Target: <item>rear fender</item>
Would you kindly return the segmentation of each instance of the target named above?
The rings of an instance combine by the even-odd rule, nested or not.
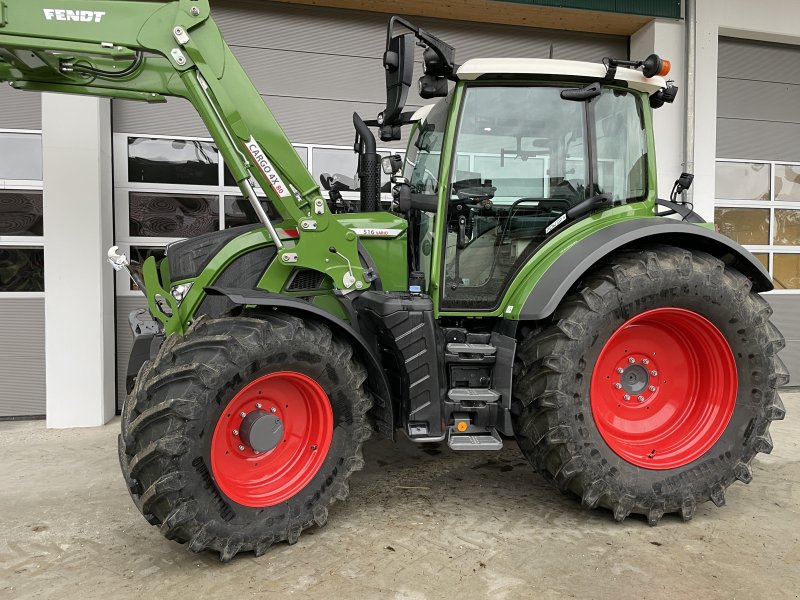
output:
[[[389,385],[380,358],[371,348],[367,342],[350,324],[322,309],[301,300],[257,289],[206,287],[205,292],[210,295],[226,296],[233,303],[240,306],[249,306],[272,307],[305,319],[315,319],[324,323],[340,336],[350,341],[356,354],[368,372],[367,384],[375,400],[375,404],[372,410],[378,431],[390,439],[394,439],[393,409]]]
[[[527,291],[523,290],[520,296],[527,298],[517,313],[509,313],[505,317],[523,320],[541,320],[551,315],[569,291],[584,274],[601,260],[615,251],[626,248],[652,245],[668,245],[691,250],[700,250],[716,257],[745,275],[752,281],[754,291],[763,292],[773,290],[773,285],[769,273],[755,257],[740,245],[727,237],[710,229],[693,224],[661,217],[622,221],[595,232],[576,243],[560,256],[543,275]]]

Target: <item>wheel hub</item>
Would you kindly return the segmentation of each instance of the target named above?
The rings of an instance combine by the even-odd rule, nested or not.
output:
[[[260,410],[255,410],[246,415],[242,422],[239,434],[242,441],[246,446],[250,446],[254,451],[262,453],[270,451],[278,445],[283,437],[284,429],[282,422],[277,417],[270,413]]]
[[[650,376],[648,370],[643,366],[639,364],[632,364],[623,369],[621,377],[621,385],[623,390],[630,395],[638,395],[648,387]]]

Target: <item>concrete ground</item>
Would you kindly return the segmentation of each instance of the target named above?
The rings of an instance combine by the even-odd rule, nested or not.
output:
[[[49,598],[86,600],[93,598],[263,598],[275,595],[300,598],[724,598],[800,598],[800,419],[800,393],[783,394],[790,419],[772,424],[775,451],[754,460],[754,481],[748,486],[736,482],[728,491],[728,505],[719,510],[709,503],[698,508],[694,521],[686,525],[673,515],[652,529],[639,517],[616,524],[608,511],[586,511],[535,476],[512,441],[499,453],[452,453],[448,448],[421,448],[408,442],[370,441],[365,448],[366,470],[353,476],[351,499],[333,508],[327,527],[306,532],[295,546],[280,544],[258,559],[248,554],[221,565],[214,554],[192,555],[185,547],[166,540],[140,516],[126,493],[116,459],[117,420],[105,427],[82,430],[46,430],[42,422],[0,423],[0,599]]]

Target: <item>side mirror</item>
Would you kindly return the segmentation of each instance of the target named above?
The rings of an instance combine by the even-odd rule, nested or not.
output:
[[[396,125],[404,107],[413,76],[414,38],[412,34],[408,33],[390,38],[383,60],[383,64],[386,72],[386,81],[387,101],[385,109],[378,116],[378,123],[382,128]]]
[[[675,182],[670,195],[670,201],[675,202],[678,195],[689,189],[693,183],[694,175],[691,173],[683,172]]]

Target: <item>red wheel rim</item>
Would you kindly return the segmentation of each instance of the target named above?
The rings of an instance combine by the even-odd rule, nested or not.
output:
[[[240,504],[252,507],[272,506],[292,497],[303,489],[320,469],[330,447],[333,430],[333,415],[328,396],[317,382],[302,373],[285,371],[268,374],[252,381],[236,394],[221,414],[214,431],[211,443],[211,466],[215,481],[226,496]],[[248,443],[243,426],[254,418],[269,422],[270,428],[279,431],[270,439],[276,443],[271,449],[259,452],[253,446],[260,447],[252,440]]]
[[[595,423],[603,439],[616,454],[632,464],[649,469],[669,469],[688,464],[708,451],[722,435],[734,411],[738,387],[738,378],[733,354],[723,334],[706,318],[692,311],[672,307],[649,310],[631,318],[615,331],[602,348],[592,375],[590,392],[591,408]]]

